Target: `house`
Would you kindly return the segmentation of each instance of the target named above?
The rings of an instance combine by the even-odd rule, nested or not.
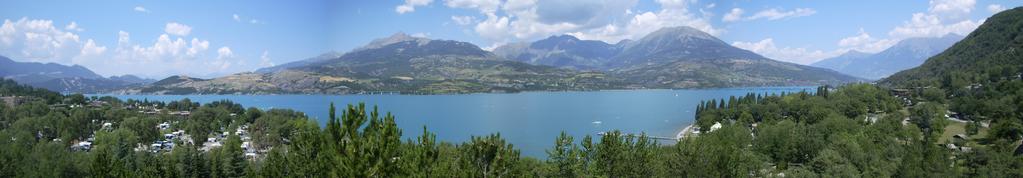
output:
[[[720,122],[715,122],[715,124],[711,126],[709,131],[714,131],[721,128],[722,126]]]

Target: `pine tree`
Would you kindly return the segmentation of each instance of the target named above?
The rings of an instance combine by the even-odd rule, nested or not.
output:
[[[572,136],[569,136],[566,132],[562,131],[560,135],[555,140],[555,146],[551,150],[547,150],[548,158],[547,162],[550,170],[547,171],[547,176],[552,177],[582,177],[581,162],[580,156],[578,155],[579,151],[578,147],[574,145]]]
[[[247,161],[244,156],[243,150],[241,148],[241,141],[239,136],[231,134],[227,139],[225,143],[222,147],[220,155],[220,161],[223,165],[220,166],[222,170],[221,173],[227,177],[243,177],[248,165],[247,166]]]

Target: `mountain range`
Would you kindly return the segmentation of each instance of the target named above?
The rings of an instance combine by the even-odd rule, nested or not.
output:
[[[688,27],[662,28],[636,41],[626,40],[613,44],[590,40],[582,40],[569,35],[554,36],[530,43],[519,43],[498,47],[492,52],[484,50],[472,43],[416,37],[401,33],[372,41],[364,46],[345,53],[329,52],[319,56],[258,70],[209,79],[175,76],[158,81],[141,82],[136,76],[103,78],[80,66],[65,66],[67,71],[82,73],[75,81],[68,81],[66,76],[52,77],[55,81],[47,80],[49,88],[56,89],[76,87],[80,91],[104,92],[114,90],[118,93],[191,94],[242,94],[395,92],[420,94],[529,91],[544,90],[587,90],[653,88],[684,88],[839,84],[863,80],[830,70],[773,60],[749,51],[734,47],[707,33]],[[149,83],[141,86],[109,82],[118,82],[134,84]]]
[[[768,59],[755,53],[732,46],[711,35],[693,28],[683,27],[663,28],[634,41],[624,40],[615,44],[608,44],[601,41],[580,40],[568,35],[554,36],[531,43],[512,44],[496,48],[494,53],[510,59],[538,65],[548,65],[564,68],[598,70],[648,88],[678,88],[795,85],[836,84],[861,80],[829,70]]]
[[[921,65],[927,59],[943,51],[965,37],[954,34],[949,34],[941,37],[922,37],[905,39],[886,49],[875,54],[864,53],[859,51],[852,50],[842,55],[813,63],[811,66],[821,67],[835,70],[845,74],[867,79],[874,80],[883,78],[900,71]]]
[[[18,62],[4,56],[0,56],[0,77],[12,79],[20,83],[55,91],[62,92],[87,93],[107,92],[127,87],[137,87],[154,81],[150,79],[143,79],[133,75],[115,76],[108,78],[101,76],[82,66],[76,65],[69,66],[53,63],[22,62]]]
[[[400,32],[390,37],[376,40],[365,46],[334,58],[314,58],[301,61],[290,67],[258,70],[266,73],[243,73],[206,80],[179,76],[174,76],[147,86],[123,91],[129,93],[151,93],[174,94],[199,93],[255,93],[259,94],[278,93],[359,93],[377,91],[430,94],[439,93],[510,92],[529,90],[593,90],[619,87],[621,82],[602,73],[578,71],[547,66],[534,65],[503,59],[470,43],[446,40],[434,40],[412,37]]]

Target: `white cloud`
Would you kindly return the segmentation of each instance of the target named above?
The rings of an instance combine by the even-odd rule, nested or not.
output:
[[[698,15],[689,11],[689,0],[660,0],[656,2],[661,4],[662,9],[655,12],[645,12],[639,13],[624,20],[627,23],[619,24],[612,23],[598,28],[569,33],[583,39],[601,40],[612,44],[624,39],[638,39],[652,32],[664,27],[687,26],[697,29],[715,36],[719,35],[725,31],[715,27],[709,22],[712,14],[704,13]]]
[[[871,36],[861,28],[859,33],[854,36],[844,38],[838,41],[838,46],[845,49],[842,50],[857,50],[863,52],[874,53],[882,51],[890,47],[899,41],[898,40],[886,39],[878,39]]]
[[[1003,6],[999,4],[991,4],[987,6],[988,11],[992,13],[997,13],[1005,10],[1007,9]]]
[[[250,65],[240,58],[234,49],[226,46],[221,46],[214,51],[210,49],[212,42],[197,38],[186,39],[180,36],[173,36],[169,34],[161,34],[154,40],[144,40],[155,42],[145,45],[133,43],[130,33],[125,31],[117,31],[116,47],[103,46],[92,39],[82,38],[70,30],[76,28],[59,28],[54,26],[52,21],[23,18],[17,21],[5,20],[0,28],[0,54],[18,61],[43,62],[51,62],[68,65],[75,64],[84,66],[104,76],[130,74],[156,78],[182,74],[193,76],[210,77],[217,75],[247,71],[260,66],[272,64],[269,60],[268,53],[264,52],[260,63]]]
[[[171,22],[166,24],[165,28],[165,32],[169,34],[171,34],[179,36],[186,36],[190,33],[192,28],[189,26],[182,24],[180,24],[175,22]]]
[[[225,46],[226,47],[222,47],[217,50],[218,54],[217,59],[224,59],[233,58],[234,56],[233,52],[230,48]]]
[[[951,20],[957,20],[961,18],[965,18],[974,8],[976,1],[974,0],[930,0],[929,5],[928,12],[945,16],[952,18]]]
[[[251,24],[265,24],[265,22],[255,19],[250,19],[249,22]]]
[[[929,4],[928,12],[924,13],[914,13],[909,21],[905,21],[902,25],[898,26],[891,30],[888,34],[892,39],[901,39],[915,37],[939,37],[951,33],[955,33],[961,35],[965,35],[971,32],[979,26],[985,20],[975,21],[967,18],[969,14],[975,7],[975,0],[932,0]]]
[[[240,22],[241,20],[240,16],[237,14],[233,14],[232,17],[232,19],[236,21],[236,22]]]
[[[757,42],[733,42],[732,45],[740,48],[748,50],[772,59],[806,65],[828,57],[836,56],[844,52],[840,50],[830,51],[827,52],[819,50],[811,50],[803,48],[784,47],[780,48],[776,46],[772,38],[767,38]]]
[[[73,21],[71,23],[64,27],[66,28],[63,29],[70,31],[76,31],[80,32],[85,30],[84,29],[79,27],[77,23]]]
[[[574,0],[552,1],[522,0],[510,0],[503,3],[499,1],[473,0],[448,0],[446,5],[450,7],[473,9],[479,11],[484,17],[479,19],[473,29],[479,36],[489,43],[483,46],[495,46],[512,42],[534,40],[552,35],[569,34],[582,39],[603,41],[614,44],[623,39],[638,39],[649,33],[665,27],[686,26],[692,27],[716,36],[725,33],[723,29],[715,27],[710,23],[711,19],[715,19],[714,14],[703,8],[712,8],[717,5],[705,4],[698,4],[693,0],[656,0],[661,9],[653,11],[637,11],[633,9],[638,4],[638,0]]]
[[[85,44],[82,48],[80,54],[83,56],[90,56],[101,55],[105,52],[107,48],[104,46],[100,46],[96,44],[95,43],[92,39],[88,39]]]
[[[742,17],[741,17],[744,12],[741,8],[733,8],[727,14],[723,16],[722,21],[727,22],[732,22],[737,21],[742,19]]]
[[[808,8],[797,8],[791,11],[784,11],[776,8],[773,8],[761,11],[760,11],[751,16],[746,19],[749,20],[757,20],[759,19],[776,20],[792,18],[807,16],[815,14],[816,12],[815,10]]]
[[[123,31],[119,31],[118,34],[118,46],[119,48],[123,48],[129,46],[130,44],[130,34],[127,32]]]
[[[232,60],[234,59],[234,55],[232,51],[229,47],[225,46],[220,48],[217,51],[217,58],[214,60],[207,62],[208,66],[212,66],[217,68],[217,70],[226,70],[230,68],[233,64]],[[238,61],[239,65],[245,61]]]
[[[410,12],[414,12],[416,6],[425,6],[430,4],[434,0],[405,0],[404,4],[400,5],[395,8],[395,11],[400,14],[402,14]]]
[[[62,30],[54,26],[52,20],[42,20],[22,18],[16,21],[5,19],[2,26],[0,26],[0,55],[4,55],[16,60],[39,62],[43,62],[70,63],[72,59],[86,53],[90,55],[104,53],[105,47],[97,45],[91,39],[87,40],[83,40],[76,34],[72,32]]]
[[[469,25],[476,22],[474,21],[476,21],[474,16],[451,16],[452,21],[459,25],[466,26],[464,25]]]
[[[137,6],[132,9],[137,12],[141,12],[148,13],[149,11],[145,8],[141,6]]]
[[[128,32],[120,31],[118,35],[118,46],[111,56],[98,57],[86,66],[98,72],[114,75],[132,74],[159,78],[171,75],[209,76],[218,72],[239,71],[233,68],[223,68],[226,66],[231,67],[230,63],[234,55],[233,51],[226,47],[221,47],[217,52],[216,58],[208,57],[210,45],[209,41],[196,38],[189,40],[179,37],[173,38],[168,34],[160,34],[153,44],[147,45],[141,45],[133,43]]]

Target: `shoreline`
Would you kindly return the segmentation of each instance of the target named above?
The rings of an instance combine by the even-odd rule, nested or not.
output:
[[[635,91],[651,91],[666,90],[670,91],[681,90],[704,90],[731,89],[744,90],[757,88],[761,89],[780,90],[787,90],[801,88],[809,89],[816,86],[808,86],[798,85],[788,86],[782,85],[780,86],[749,86],[727,87],[705,87],[683,88],[647,88],[625,89],[608,89],[586,90],[529,90],[514,92],[480,92],[458,93],[441,93],[431,94],[403,93],[399,91],[381,91],[362,93],[277,93],[225,93],[221,94],[217,93],[200,93],[178,94],[143,93],[108,92],[82,93],[83,95],[106,96],[129,96],[133,95],[142,96],[148,95],[153,96],[177,96],[200,95],[243,95],[254,96],[277,95],[319,95],[332,96],[355,95],[397,95],[420,96],[443,95],[462,95],[485,94],[507,94],[530,93],[539,93],[552,92],[556,93],[585,92],[612,92]]]
[[[694,129],[694,124],[690,124],[677,133],[675,138],[678,140],[680,140],[691,135],[695,128]]]

